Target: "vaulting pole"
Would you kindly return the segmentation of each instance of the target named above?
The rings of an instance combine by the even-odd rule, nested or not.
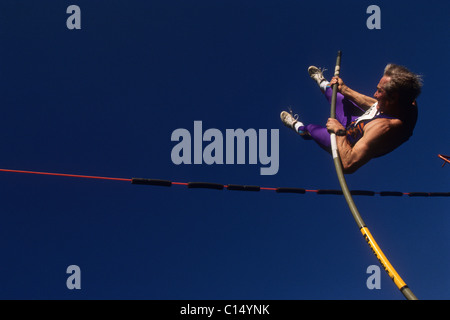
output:
[[[373,252],[384,269],[404,296],[409,300],[417,300],[417,298],[398,274],[388,260],[378,245],[365,224],[353,200],[344,176],[337,146],[336,135],[335,133],[330,133],[331,145],[333,159],[337,175],[345,198],[352,214],[364,238],[369,245]],[[336,119],[336,100],[338,88],[338,84],[337,83],[332,86],[333,92],[331,103],[331,118]],[[335,76],[339,76],[340,72],[341,56],[341,51],[338,51],[335,70]]]

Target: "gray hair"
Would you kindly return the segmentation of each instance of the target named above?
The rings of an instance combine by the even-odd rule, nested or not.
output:
[[[394,93],[398,93],[400,101],[407,103],[411,103],[420,95],[422,86],[422,77],[410,71],[405,67],[393,64],[388,64],[385,68],[384,72],[384,76],[390,77],[390,81],[386,84],[384,88],[388,96]]]

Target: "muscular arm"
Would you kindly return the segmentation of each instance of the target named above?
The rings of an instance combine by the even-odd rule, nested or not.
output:
[[[337,143],[338,149],[343,171],[345,174],[349,174],[353,173],[358,169],[369,161],[373,157],[371,154],[371,139],[365,138],[361,138],[352,148],[351,146],[346,138],[347,137],[336,136]]]
[[[348,99],[352,101],[357,105],[363,109],[366,110],[372,106],[373,104],[377,102],[377,100],[368,96],[362,94],[356,91],[355,91],[344,84],[343,80],[338,77],[333,77],[330,83],[331,87],[334,83],[338,83],[338,91]]]
[[[364,136],[352,147],[345,136],[337,136],[336,138],[338,150],[342,165],[343,172],[347,174],[353,173],[363,165],[373,158],[380,156],[390,151],[395,148],[395,142],[398,141],[398,123],[397,123],[387,119],[377,119],[367,124],[364,129]],[[333,121],[335,119],[329,119],[329,124],[326,126],[332,131],[337,130],[339,125]]]
[[[357,105],[365,110],[366,110],[378,101],[375,99],[357,92],[346,86],[345,86],[341,92],[346,98],[352,101]]]

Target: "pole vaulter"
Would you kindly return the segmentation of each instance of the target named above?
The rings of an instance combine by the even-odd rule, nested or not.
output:
[[[384,269],[407,300],[417,300],[417,298],[395,270],[386,257],[378,245],[365,224],[353,200],[345,179],[341,163],[337,146],[336,135],[334,132],[330,132],[332,155],[338,179],[342,189],[343,194],[346,200],[350,210],[364,238],[369,245],[373,252]],[[331,118],[336,119],[336,100],[338,87],[337,83],[332,86],[333,92],[331,103]],[[335,76],[339,76],[340,72],[341,56],[341,51],[338,52],[335,69]]]

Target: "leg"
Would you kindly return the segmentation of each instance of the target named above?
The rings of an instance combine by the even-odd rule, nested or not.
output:
[[[364,113],[364,110],[360,108],[355,104],[349,100],[345,98],[341,93],[337,93],[336,102],[336,118],[342,125],[346,127],[352,122],[356,120],[360,115]],[[326,127],[313,124],[308,124],[310,125],[298,126],[297,131],[301,131],[309,134],[303,137],[309,137],[313,139],[318,145],[330,153],[330,135],[327,130]],[[331,103],[332,95],[333,91],[331,87],[326,87],[324,94],[328,101]]]
[[[337,93],[336,102],[336,119],[346,128],[350,123],[354,121],[365,112],[364,110],[359,107],[351,101],[345,98],[341,93]],[[332,95],[333,91],[331,87],[327,87],[324,93],[326,98],[331,105]]]
[[[337,93],[336,106],[336,118],[342,125],[346,127],[358,117],[362,115],[365,111],[339,93]],[[331,103],[333,90],[329,85],[329,81],[327,81],[323,75],[323,70],[314,66],[310,66],[308,69],[308,72],[311,78],[316,82],[320,89],[327,99],[329,103]]]
[[[285,124],[293,129],[305,139],[313,139],[320,147],[329,152],[331,152],[331,148],[330,135],[327,130],[326,127],[313,124],[305,125],[292,117],[290,117],[288,113],[282,114],[282,119]],[[344,97],[341,93],[337,93],[336,102],[336,119],[345,127],[362,115],[365,111],[349,100]],[[308,71],[312,79],[316,81],[322,91],[330,104],[332,99],[333,89],[327,85],[330,83],[323,77],[322,69],[321,71],[318,67],[310,66]],[[286,119],[290,119],[287,122]]]
[[[303,132],[307,132],[309,137],[317,143],[320,147],[329,152],[331,152],[331,148],[330,135],[325,127],[318,125],[313,124],[309,124],[309,125],[302,126],[298,128],[299,132],[301,129]]]

